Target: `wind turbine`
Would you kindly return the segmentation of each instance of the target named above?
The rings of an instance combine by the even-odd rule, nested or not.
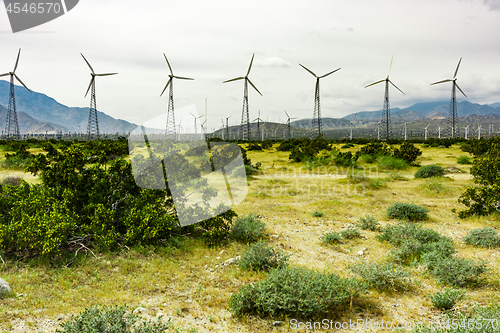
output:
[[[439,124],[438,127],[438,138],[441,139],[441,128]]]
[[[205,121],[201,124],[200,124],[202,131],[200,134],[201,134],[200,139],[203,140],[205,139],[206,131],[204,125],[206,124],[207,120],[206,118]]]
[[[202,116],[204,115],[196,116],[190,112],[191,115],[193,116],[194,120],[195,136],[197,135],[197,119],[202,118],[200,117],[204,117]]]
[[[259,138],[261,137],[260,132],[260,123],[262,120],[260,117],[260,111],[259,109],[258,116],[257,118],[253,120],[254,122],[257,121],[257,137]]]
[[[457,78],[456,78],[458,71],[462,58],[460,59],[453,77],[452,79],[448,79],[432,83],[431,85],[433,85],[448,82],[452,82],[452,88],[451,101],[449,110],[448,125],[448,129],[450,133],[451,138],[454,138],[459,135],[458,118],[457,114],[456,95],[456,88],[458,88],[461,93],[466,97],[468,97],[465,94],[456,82]]]
[[[319,80],[341,69],[342,68],[335,69],[335,70],[321,76],[318,76],[313,72],[301,64],[298,64],[302,67],[316,78],[315,95],[315,101],[313,114],[311,134],[312,137],[316,131],[318,137],[322,132],[322,121],[321,117],[320,98],[320,91]]]
[[[464,128],[465,130],[465,138],[467,141],[468,137],[468,136],[470,124]]]
[[[14,78],[20,83],[31,93],[33,93],[27,87],[20,79],[15,73],[18,66],[20,55],[21,49],[19,49],[18,54],[16,61],[15,66],[12,72],[5,73],[0,75],[0,77],[10,75],[10,85],[9,100],[7,117],[5,129],[4,134],[10,137],[12,135],[16,137],[20,135],[16,110],[15,93]]]
[[[427,140],[428,136],[428,128],[430,125],[430,124],[426,126],[425,129],[425,140]]]
[[[230,117],[226,117],[226,128],[227,140],[230,140],[229,132],[228,119],[232,117],[233,116],[228,116]]]
[[[402,116],[398,114],[398,115],[404,123],[404,139],[406,142],[407,138],[407,122],[401,117]]]
[[[381,121],[378,122],[377,133],[377,140],[380,140],[380,135]]]
[[[357,114],[356,112],[353,118],[350,123],[350,140],[352,140],[352,137],[353,127],[355,127],[353,123],[357,115]]]
[[[482,125],[478,125],[478,127],[476,131],[474,132],[478,132],[478,139],[481,139],[481,133]]]
[[[287,116],[288,133],[288,139],[289,139],[293,138],[291,136],[291,125],[290,120],[293,119],[298,119],[296,118],[290,118],[289,114],[285,111],[284,111]]]
[[[194,80],[193,78],[182,77],[174,75],[170,64],[165,54],[163,53],[164,56],[170,71],[169,79],[163,90],[160,95],[160,98],[169,86],[169,94],[168,107],[166,123],[166,130],[165,135],[175,135],[175,121],[174,110],[173,87],[173,79]],[[195,131],[196,133],[196,128]]]
[[[86,97],[90,89],[91,91],[90,105],[89,112],[89,118],[88,122],[87,135],[90,136],[97,135],[99,138],[99,129],[97,111],[96,103],[95,84],[95,77],[100,76],[104,76],[115,75],[119,73],[112,73],[96,74],[90,64],[85,57],[81,53],[81,55],[89,67],[91,71],[90,76],[91,74],[91,80],[87,90],[85,96]]]
[[[249,116],[248,93],[248,83],[262,96],[260,92],[251,81],[248,77],[251,69],[254,57],[254,53],[253,55],[247,72],[244,77],[239,77],[232,79],[224,81],[223,83],[244,79],[244,97],[243,102],[242,119],[241,123],[242,133],[242,137],[244,141],[250,139],[250,125]]]
[[[389,82],[399,91],[404,94],[404,92],[395,85],[389,78],[390,72],[392,67],[393,57],[392,57],[388,75],[387,75],[386,79],[381,80],[365,86],[365,88],[372,86],[385,81],[385,90],[383,110],[381,121],[381,125],[382,132],[386,131],[385,132],[386,141],[389,138],[392,132],[391,123],[390,113],[389,92]]]

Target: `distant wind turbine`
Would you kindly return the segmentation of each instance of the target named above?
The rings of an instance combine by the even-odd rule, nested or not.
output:
[[[427,140],[428,136],[428,127],[431,125],[427,125],[425,128],[425,140]]]
[[[457,80],[457,75],[458,71],[462,58],[460,59],[453,77],[452,79],[448,79],[432,83],[431,85],[433,85],[448,82],[452,82],[452,90],[448,121],[448,129],[451,138],[458,137],[459,133],[458,118],[457,114],[456,95],[456,88],[458,88],[463,95],[467,97],[465,94],[456,82]]]
[[[385,131],[385,137],[387,141],[392,133],[390,113],[389,92],[389,82],[399,91],[404,94],[404,92],[395,85],[389,78],[390,72],[392,67],[393,57],[392,57],[388,75],[387,75],[386,79],[381,80],[365,86],[365,88],[372,86],[385,81],[385,90],[383,110],[381,121],[381,127],[383,134]]]
[[[352,140],[352,136],[353,128],[355,127],[353,122],[354,122],[355,119],[357,115],[357,114],[356,112],[353,118],[350,123],[350,140]]]
[[[313,114],[312,125],[312,137],[315,133],[318,136],[322,134],[322,120],[321,116],[320,97],[320,89],[319,80],[341,69],[342,68],[335,69],[335,70],[321,76],[318,76],[313,72],[301,64],[298,64],[316,78],[315,95],[315,102]]]
[[[175,135],[175,122],[174,107],[173,84],[173,79],[194,80],[193,78],[182,77],[174,75],[170,64],[165,54],[163,53],[165,59],[169,68],[170,72],[169,79],[163,90],[160,95],[160,98],[169,86],[169,94],[168,107],[166,123],[166,130],[165,135]]]
[[[293,119],[298,119],[296,118],[290,118],[289,114],[285,111],[284,111],[287,116],[288,133],[288,139],[291,139],[292,138],[291,131],[291,124],[290,120]]]
[[[4,134],[8,136],[13,136],[17,137],[20,135],[18,122],[16,109],[15,94],[14,78],[20,83],[31,93],[33,93],[27,87],[20,79],[15,73],[18,66],[20,55],[21,49],[19,49],[18,54],[14,68],[12,72],[5,73],[0,75],[0,77],[6,76],[10,76],[10,83],[9,100],[7,116],[6,124]]]
[[[470,124],[464,128],[465,130],[465,138],[467,141],[468,137],[468,136]]]
[[[202,118],[200,117],[204,117],[202,116],[204,115],[196,116],[190,112],[191,115],[193,116],[194,120],[195,135],[197,135],[197,119]]]
[[[239,77],[232,79],[224,81],[223,83],[239,80],[244,80],[244,97],[243,102],[242,119],[241,123],[242,133],[242,139],[245,141],[250,139],[250,125],[249,116],[248,93],[248,83],[262,96],[260,92],[251,81],[248,77],[251,69],[254,57],[254,53],[253,55],[247,72],[244,77]]]
[[[406,142],[407,138],[407,122],[403,119],[401,115],[398,114],[398,115],[404,123],[404,139]]]

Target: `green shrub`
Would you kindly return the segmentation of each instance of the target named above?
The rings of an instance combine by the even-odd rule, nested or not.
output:
[[[310,214],[314,217],[321,217],[325,214],[321,211],[316,210],[312,213]]]
[[[413,282],[409,273],[399,266],[389,263],[361,262],[363,263],[355,264],[349,266],[350,270],[361,277],[370,287],[380,290],[392,290],[397,291],[408,290],[412,288]]]
[[[162,323],[161,317],[154,321],[141,321],[138,316],[130,313],[126,313],[126,306],[105,307],[92,307],[88,308],[78,316],[74,316],[69,320],[61,324],[62,330],[56,330],[60,333],[93,333],[97,332],[102,333],[154,333],[166,331],[170,325],[170,318],[166,324]]]
[[[346,149],[354,147],[355,145],[351,143],[347,143],[343,145],[342,144],[341,149]]]
[[[444,175],[444,169],[440,166],[434,164],[430,164],[430,165],[423,166],[418,169],[414,176],[416,178],[422,178],[439,177]]]
[[[330,232],[325,234],[320,238],[320,239],[322,243],[327,244],[338,244],[342,242],[342,235],[341,237],[340,233],[334,232]]]
[[[382,169],[389,170],[402,170],[408,168],[408,164],[403,160],[395,157],[389,156],[382,156],[378,158],[378,160],[379,164]]]
[[[374,156],[389,155],[391,154],[391,150],[387,143],[375,142],[371,142],[360,148],[360,149],[356,154],[360,155],[364,155],[365,154]]]
[[[268,271],[273,268],[283,267],[288,265],[289,255],[286,254],[279,250],[275,250],[272,246],[263,241],[259,241],[251,246],[248,250],[241,255],[241,258],[238,264],[240,268],[248,270],[261,271]]]
[[[238,241],[247,243],[254,242],[263,237],[266,226],[265,223],[260,221],[256,215],[252,214],[245,217],[238,217],[234,222],[231,229],[231,233],[230,237]]]
[[[481,261],[477,263],[470,259],[466,259],[447,257],[443,257],[439,252],[430,252],[423,256],[422,255],[422,260],[429,270],[431,274],[437,278],[438,282],[457,287],[462,287],[475,286],[481,283],[482,279],[481,275],[488,270],[485,263]]]
[[[431,192],[438,194],[446,193],[448,192],[448,188],[444,186],[443,185],[440,181],[434,178],[431,178],[428,183],[425,184],[424,187]]]
[[[361,161],[365,163],[370,164],[374,163],[376,161],[376,157],[372,155],[368,154],[364,154],[360,155],[359,159],[361,159]]]
[[[333,158],[335,165],[340,166],[351,166],[355,165],[357,160],[357,156],[352,154],[349,150],[349,152],[336,152],[336,153],[333,157]]]
[[[392,155],[393,157],[398,158],[403,160],[407,163],[410,164],[414,162],[417,158],[418,156],[422,155],[422,151],[416,147],[413,143],[408,142],[404,142],[399,148],[395,148]]]
[[[262,151],[262,146],[257,143],[251,143],[247,146],[246,150],[249,151]]]
[[[461,299],[465,295],[465,291],[457,289],[449,288],[444,288],[444,290],[436,292],[435,294],[428,296],[431,300],[434,307],[438,309],[447,310],[453,308],[457,300]]]
[[[419,221],[424,220],[428,218],[427,214],[429,210],[426,208],[415,204],[409,203],[400,203],[398,202],[391,205],[387,210],[387,217],[402,220],[415,221]]]
[[[342,238],[345,239],[349,239],[360,238],[362,237],[358,229],[354,227],[350,226],[349,227],[343,230],[339,233]]]
[[[462,155],[457,158],[457,163],[460,164],[472,164],[471,158],[469,156],[465,155]]]
[[[364,229],[362,230],[378,231],[380,226],[378,222],[373,216],[369,215],[365,216],[367,217],[362,217],[358,220],[358,224],[359,228]]]
[[[287,316],[294,318],[322,318],[345,307],[364,290],[364,285],[355,279],[346,279],[330,273],[322,273],[304,268],[290,266],[280,269],[272,270],[266,279],[243,287],[231,296],[229,303],[229,309],[236,316],[240,317],[244,315],[257,315],[265,317],[280,318]]]
[[[466,244],[481,247],[486,247],[491,248],[500,246],[500,237],[495,229],[488,227],[483,227],[485,228],[472,230],[462,239]]]

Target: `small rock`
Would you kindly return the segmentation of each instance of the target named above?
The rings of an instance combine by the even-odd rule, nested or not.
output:
[[[220,256],[218,256],[214,259],[219,260],[220,258]]]
[[[279,235],[275,234],[272,234],[270,237],[272,238],[279,239]]]
[[[137,307],[133,312],[133,314],[139,314],[146,313],[149,311],[145,308],[141,307]]]
[[[359,255],[362,256],[364,255],[366,250],[367,250],[367,248],[364,248],[356,253]]]
[[[6,281],[1,278],[0,279],[0,297],[8,295],[11,291],[11,289],[9,285]]]
[[[214,269],[212,268],[209,269],[210,272],[214,272]]]
[[[220,255],[222,255],[225,251],[226,250],[222,250],[219,254]]]
[[[270,325],[273,327],[281,327],[283,323],[282,321],[272,321],[274,322]]]
[[[215,268],[218,268],[219,266],[220,265],[216,265]]]
[[[228,265],[235,264],[237,262],[236,258],[231,258],[227,260],[223,263],[226,265]]]

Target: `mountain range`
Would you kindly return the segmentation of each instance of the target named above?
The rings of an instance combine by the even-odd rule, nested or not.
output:
[[[73,107],[69,107],[59,103],[54,99],[44,94],[36,92],[29,93],[24,87],[16,85],[15,89],[16,97],[16,108],[18,116],[18,121],[21,133],[54,133],[55,131],[74,132],[81,132],[86,133],[88,121],[89,108]],[[127,133],[135,129],[137,125],[120,119],[116,119],[98,110],[99,128],[101,133]],[[10,83],[4,80],[0,80],[0,126],[3,127],[6,121],[7,109],[10,87]]]

